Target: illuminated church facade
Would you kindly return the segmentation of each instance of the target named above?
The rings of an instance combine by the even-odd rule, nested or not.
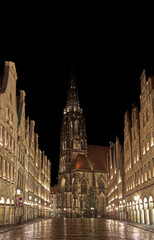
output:
[[[60,151],[59,163],[58,180],[58,208],[60,216],[71,217],[81,217],[82,215],[88,190],[90,186],[94,187],[97,194],[99,208],[101,216],[106,215],[107,186],[107,154],[109,151],[109,147],[90,145],[87,144],[86,127],[82,109],[80,106],[78,92],[76,83],[75,76],[71,76],[68,92],[67,103],[63,113],[63,116],[61,128]]]

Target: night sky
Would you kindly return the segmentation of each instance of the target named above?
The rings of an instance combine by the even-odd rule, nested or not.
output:
[[[38,13],[39,22],[33,17],[34,21],[20,25],[20,29],[16,30],[16,25],[14,24],[14,28],[9,28],[10,33],[8,39],[3,32],[1,39],[5,41],[1,46],[0,65],[0,71],[2,74],[4,61],[9,60],[15,62],[18,77],[17,84],[17,94],[19,94],[19,90],[25,90],[26,94],[26,116],[29,116],[31,120],[35,120],[35,131],[39,136],[39,146],[45,153],[51,161],[52,167],[52,172],[51,185],[57,183],[59,158],[60,136],[60,131],[63,114],[63,110],[66,104],[69,79],[72,65],[75,72],[78,87],[80,103],[86,120],[87,140],[89,144],[109,146],[109,141],[115,141],[117,135],[123,145],[124,114],[127,110],[131,111],[133,102],[139,107],[140,85],[140,75],[145,68],[147,75],[154,74],[153,48],[153,42],[150,49],[148,48],[152,39],[145,34],[148,39],[148,43],[143,41],[143,24],[140,28],[133,22],[130,27],[126,22],[124,28],[123,21],[118,20],[110,22],[106,26],[106,18],[97,21],[92,18],[80,24],[72,22],[71,15],[68,22],[73,24],[71,26],[62,22],[54,24],[57,19],[47,21],[47,16],[42,20]]]

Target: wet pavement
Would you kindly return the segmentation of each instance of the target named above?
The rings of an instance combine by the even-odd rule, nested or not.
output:
[[[20,225],[15,227],[11,230],[6,228],[5,231],[1,230],[0,236],[0,240],[4,239],[5,240],[13,240],[44,239],[49,240],[47,239],[58,240],[76,240],[74,239],[81,240],[92,240],[90,239],[96,240],[100,239],[109,240],[107,239],[113,240],[117,239],[119,240],[123,239],[132,240],[149,240],[154,239],[154,233],[149,227],[149,230],[145,230],[137,226],[133,226],[127,223],[108,219],[101,219],[69,218],[65,219],[59,218],[55,218],[53,219],[49,219],[41,221],[36,221],[32,223]]]

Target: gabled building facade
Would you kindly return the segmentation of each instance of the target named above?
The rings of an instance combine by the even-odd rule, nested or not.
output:
[[[108,155],[108,168],[107,172],[108,176],[108,202],[107,211],[108,215],[110,218],[124,220],[125,218],[126,213],[125,202],[125,184],[124,165],[124,159],[123,146],[121,145],[118,137],[116,137],[116,143],[110,142],[110,151]]]
[[[154,196],[154,77],[152,76],[146,79],[145,71],[142,72],[141,79],[140,111],[137,107],[133,107],[131,117],[129,116],[128,112],[125,113],[124,122],[124,163],[125,173],[126,195],[127,220],[140,223],[149,224],[154,224],[154,206],[153,202]]]
[[[20,96],[16,97],[16,86],[17,76],[15,64],[12,62],[5,62],[4,75],[0,79],[0,225],[14,224],[31,219],[41,217],[49,217],[51,209],[50,206],[50,180],[51,164],[44,152],[39,149],[38,138],[38,134],[35,133],[35,121],[29,120],[25,115],[25,98],[26,94],[22,89],[20,92]]]

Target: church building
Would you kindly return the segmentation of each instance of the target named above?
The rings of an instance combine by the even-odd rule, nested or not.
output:
[[[109,147],[90,145],[87,144],[86,128],[85,124],[85,120],[82,109],[80,106],[78,92],[75,77],[73,74],[70,79],[67,101],[66,106],[64,110],[61,128],[60,151],[59,161],[58,182],[58,206],[59,216],[66,217],[81,217],[82,215],[88,190],[90,186],[94,187],[97,194],[98,204],[100,211],[100,216],[106,215],[107,187],[107,153],[109,153]]]

